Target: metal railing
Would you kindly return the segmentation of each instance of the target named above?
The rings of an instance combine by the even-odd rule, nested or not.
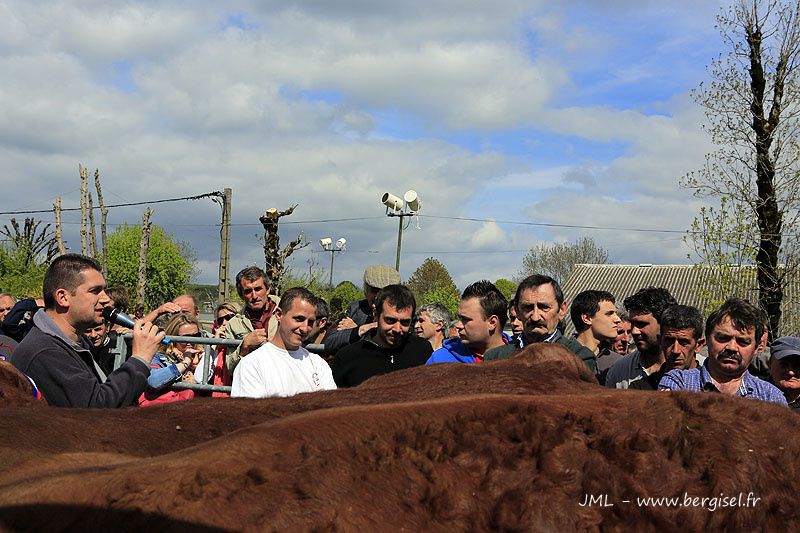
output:
[[[170,387],[176,390],[183,390],[187,389],[199,391],[231,393],[231,386],[208,384],[208,378],[216,351],[211,348],[217,346],[236,347],[241,344],[241,340],[209,337],[179,336],[169,336],[171,343],[180,342],[204,345],[202,381],[198,383],[187,383],[179,382],[173,383]],[[114,354],[114,370],[120,367],[129,357],[128,341],[132,341],[132,334],[128,333],[123,335],[117,335],[117,345],[109,351]],[[324,344],[309,344],[304,347],[311,352],[320,353],[324,352]]]

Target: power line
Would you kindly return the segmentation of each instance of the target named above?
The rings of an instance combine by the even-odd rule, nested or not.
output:
[[[208,197],[220,197],[224,195],[219,190],[199,195],[185,197],[161,199],[157,200],[114,204],[103,206],[106,208],[113,208],[155,204],[188,200],[197,200]],[[53,208],[45,210],[13,211],[0,212],[0,215],[38,214],[39,213],[53,213]],[[62,208],[61,212],[74,211],[80,211],[82,208]],[[93,206],[93,209],[100,209],[100,206]]]
[[[659,229],[645,228],[631,228],[611,227],[580,225],[553,223],[522,221],[514,221],[460,217],[421,214],[418,216],[427,218],[479,222],[494,222],[499,224],[522,225],[542,227],[551,227],[577,229],[621,231],[649,232],[658,233],[676,233],[685,234],[686,230]]]

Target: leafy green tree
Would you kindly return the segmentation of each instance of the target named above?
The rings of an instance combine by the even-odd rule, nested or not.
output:
[[[759,304],[769,317],[770,339],[780,333],[784,284],[797,275],[800,264],[800,247],[795,236],[800,228],[800,153],[797,140],[800,127],[800,3],[786,0],[740,0],[717,16],[717,25],[727,50],[711,63],[708,69],[711,81],[694,92],[695,101],[704,109],[707,121],[706,129],[717,149],[707,155],[705,166],[681,179],[682,185],[694,189],[695,196],[719,202],[717,209],[706,207],[694,223],[690,237],[701,264],[720,274],[721,279],[713,284],[725,290],[731,278],[731,265],[755,264]],[[723,300],[729,292],[710,296]]]
[[[17,296],[41,296],[43,279],[48,265],[57,252],[54,234],[48,223],[41,228],[41,222],[31,218],[26,218],[22,229],[16,220],[12,218],[10,228],[7,224],[0,229],[0,234],[6,237],[4,245],[0,247],[0,288],[5,292],[9,292]]]
[[[303,287],[309,290],[316,296],[323,299],[327,302],[330,302],[333,291],[328,285],[326,279],[325,281],[313,271],[309,274],[304,272],[300,275],[296,275],[294,269],[290,267],[285,267],[281,282],[281,290],[284,291],[293,287]]]
[[[145,291],[145,301],[147,308],[153,308],[186,291],[188,284],[195,272],[195,262],[194,255],[188,244],[174,241],[173,236],[154,224],[151,229],[147,263],[147,281]],[[126,287],[130,294],[135,294],[138,278],[138,268],[140,244],[142,233],[141,225],[131,226],[120,226],[108,236],[108,285],[121,285]]]
[[[364,293],[360,290],[350,281],[341,281],[331,293],[329,302],[331,320],[338,319],[347,309],[350,302],[360,300],[365,297]]]
[[[4,246],[0,248],[0,287],[3,292],[8,292],[18,297],[36,297],[41,296],[44,276],[48,265],[46,263],[30,262],[27,250]]]
[[[517,288],[517,284],[510,280],[503,278],[499,278],[494,284],[501,293],[510,301],[514,296]]]
[[[556,280],[559,284],[563,284],[574,266],[578,264],[605,264],[610,262],[608,252],[591,238],[585,237],[570,243],[543,243],[530,249],[523,259],[522,267],[517,276],[518,282],[530,275],[541,274],[549,276]]]
[[[414,295],[418,305],[431,302],[425,300],[425,295],[432,291],[444,291],[452,295],[458,300],[460,296],[459,292],[453,280],[445,266],[436,259],[429,257],[418,267],[408,280],[406,284]]]
[[[425,293],[422,298],[423,299],[417,301],[418,307],[424,304],[433,303],[439,303],[445,306],[450,311],[453,316],[457,316],[460,302],[460,296],[458,292],[453,292],[452,287],[444,287],[437,285]]]

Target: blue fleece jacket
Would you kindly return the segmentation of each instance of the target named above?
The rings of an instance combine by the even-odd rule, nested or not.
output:
[[[456,362],[463,363],[475,363],[475,359],[474,355],[465,344],[462,343],[460,338],[452,338],[444,341],[442,348],[436,349],[426,363],[429,364]],[[503,332],[503,339],[506,344],[509,340],[509,336]]]

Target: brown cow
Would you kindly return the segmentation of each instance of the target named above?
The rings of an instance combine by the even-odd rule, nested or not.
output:
[[[260,400],[204,399],[149,408],[107,411],[5,407],[0,420],[0,527],[11,529],[72,528],[76,529],[165,528],[304,530],[312,529],[461,530],[467,529],[564,530],[632,529],[637,530],[782,529],[800,518],[790,487],[799,479],[800,432],[784,407],[717,395],[620,391],[601,388],[572,353],[560,346],[532,345],[514,359],[474,365],[445,364],[419,367],[373,378],[353,389]],[[676,503],[636,498],[677,497]],[[726,498],[742,496],[735,507]]]

